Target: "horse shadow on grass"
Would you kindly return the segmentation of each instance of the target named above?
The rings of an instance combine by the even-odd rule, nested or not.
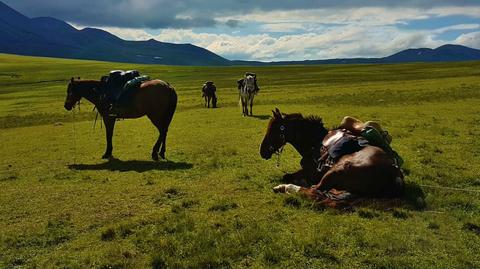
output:
[[[180,162],[168,161],[170,160],[156,162],[152,161],[134,160],[129,160],[125,161],[115,158],[110,158],[107,162],[95,164],[74,164],[68,165],[69,169],[78,170],[104,170],[124,172],[133,171],[140,172],[144,172],[154,170],[182,170],[191,169],[193,166],[193,164],[184,162]]]
[[[250,115],[252,116],[248,116],[250,117],[261,120],[267,120],[271,118],[271,116],[269,115]]]

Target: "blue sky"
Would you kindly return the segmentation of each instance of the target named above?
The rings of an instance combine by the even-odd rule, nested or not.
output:
[[[143,40],[153,38],[159,41],[181,43],[190,43],[201,46],[229,59],[256,60],[268,61],[363,57],[382,57],[407,48],[429,47],[434,48],[447,43],[460,44],[480,49],[480,1],[476,0],[418,0],[390,1],[366,0],[327,1],[313,0],[269,0],[265,1],[241,0],[213,0],[209,1],[189,0],[95,0],[58,1],[54,0],[4,0],[5,3],[30,17],[49,16],[65,20],[78,28],[87,27],[102,28],[128,40]]]

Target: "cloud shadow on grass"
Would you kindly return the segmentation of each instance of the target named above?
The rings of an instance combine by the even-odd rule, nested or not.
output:
[[[95,164],[74,164],[68,165],[69,169],[78,170],[105,170],[125,172],[130,171],[143,172],[153,170],[180,170],[191,169],[193,166],[193,164],[184,162],[164,161],[155,162],[153,161],[131,160],[124,161],[116,158],[111,158],[106,162]]]

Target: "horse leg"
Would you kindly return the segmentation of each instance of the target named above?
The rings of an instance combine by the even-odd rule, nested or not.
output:
[[[159,159],[158,154],[162,141],[163,141],[161,133],[159,128],[157,126],[157,128],[159,131],[159,136],[152,150],[151,156],[154,161],[158,161]]]
[[[240,98],[240,100],[242,109],[242,113],[244,117],[245,115],[245,108],[244,99],[242,95]]]
[[[253,108],[252,110],[253,106],[253,95],[250,100],[250,116],[254,115],[253,114]]]
[[[208,99],[208,103],[207,107],[210,108],[211,98],[211,96],[208,96],[207,99]]]
[[[243,114],[244,116],[248,116],[248,104],[246,98],[243,98],[242,103],[244,109]]]
[[[290,183],[301,186],[309,186],[307,179],[306,172],[304,169],[302,169],[294,173],[288,173],[283,176],[282,180],[286,183]]]
[[[165,128],[163,128],[161,132],[160,130],[160,135],[162,138],[162,143],[159,155],[162,159],[165,159],[166,145],[166,141],[168,130]]]
[[[155,125],[159,132],[159,136],[152,150],[152,159],[156,161],[160,160],[159,159],[159,155],[162,159],[165,159],[166,145],[166,139],[168,131],[168,127],[169,123],[165,123],[161,121],[152,119],[149,115],[149,117],[154,125]]]
[[[106,150],[103,156],[102,155],[102,159],[108,159],[112,157],[112,153],[113,149],[112,141],[114,126],[117,118],[113,117],[106,116],[103,118],[104,122],[106,131],[106,137],[107,145]]]

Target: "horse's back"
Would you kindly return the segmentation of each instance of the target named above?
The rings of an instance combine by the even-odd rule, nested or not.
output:
[[[137,112],[141,114],[154,115],[158,115],[166,113],[172,116],[176,108],[177,102],[177,95],[174,88],[168,83],[159,79],[147,81],[142,83],[139,88],[133,99]]]
[[[175,89],[169,84],[169,83],[162,80],[156,79],[154,80],[150,80],[142,83],[140,87],[140,89],[144,90],[145,89],[150,89],[152,88],[158,90],[168,90],[170,91]]]

